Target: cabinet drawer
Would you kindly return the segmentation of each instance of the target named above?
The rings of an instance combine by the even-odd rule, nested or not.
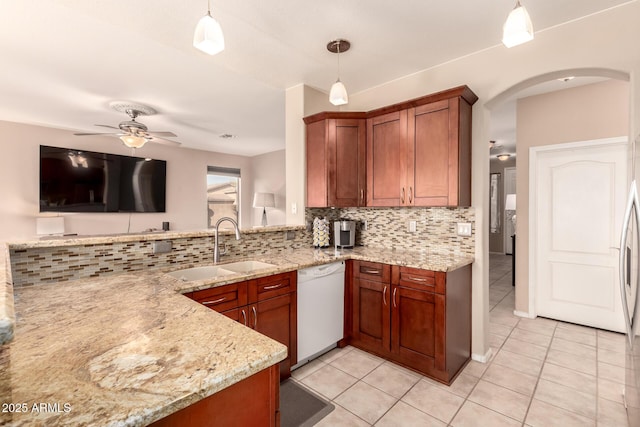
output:
[[[227,311],[247,304],[247,282],[240,282],[238,283],[230,284],[204,290],[193,292],[191,296],[192,299],[216,311],[221,312]]]
[[[357,278],[380,282],[388,283],[390,276],[390,266],[385,264],[376,263],[363,261],[356,261],[354,264],[354,274]]]
[[[393,266],[392,270],[392,282],[397,285],[419,290],[427,290],[441,294],[445,294],[445,281],[433,271],[401,266]]]
[[[278,296],[288,294],[297,290],[297,274],[294,270],[294,272],[283,273],[261,278],[251,281],[249,288],[249,302],[251,303],[264,300]]]

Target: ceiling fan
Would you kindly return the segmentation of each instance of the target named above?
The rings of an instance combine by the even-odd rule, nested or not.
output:
[[[114,101],[109,104],[111,108],[117,111],[126,113],[130,119],[119,123],[117,127],[109,125],[98,124],[94,125],[117,130],[120,132],[106,133],[75,133],[76,136],[105,135],[110,135],[117,136],[127,146],[131,148],[141,148],[148,142],[177,146],[181,145],[179,142],[165,139],[167,137],[176,137],[177,135],[172,132],[161,132],[149,131],[146,125],[135,120],[138,116],[152,115],[157,112],[152,108],[141,104],[136,104],[124,101]]]

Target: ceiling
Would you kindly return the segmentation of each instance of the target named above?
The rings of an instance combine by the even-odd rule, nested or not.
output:
[[[249,156],[284,149],[284,89],[303,83],[326,92],[338,75],[336,55],[325,50],[327,42],[338,37],[350,40],[353,49],[341,56],[341,78],[351,95],[392,80],[500,44],[502,25],[516,0],[471,1],[467,0],[405,0],[393,3],[382,0],[242,0],[212,0],[212,13],[224,30],[226,50],[212,58],[192,48],[193,31],[199,18],[205,14],[207,3],[203,0],[47,0],[0,1],[0,49],[2,56],[0,71],[0,120],[36,124],[77,131],[101,131],[94,124],[116,125],[127,117],[109,108],[109,101],[126,100],[149,105],[159,113],[139,119],[152,130],[174,132],[185,147]],[[523,0],[538,31],[629,2],[624,0]],[[224,133],[237,136],[227,139],[218,137]]]

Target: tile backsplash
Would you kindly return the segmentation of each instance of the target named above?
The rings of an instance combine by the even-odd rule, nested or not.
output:
[[[78,244],[44,247],[10,248],[9,277],[15,287],[152,269],[187,268],[213,262],[213,239],[211,235],[185,236],[175,233],[166,239],[172,241],[172,250],[167,253],[153,254],[153,243],[159,238],[128,241],[110,241],[84,243],[78,238]],[[367,221],[367,230],[358,230],[356,244],[360,245],[446,254],[475,255],[475,216],[473,208],[355,208],[325,209],[307,208],[305,214],[307,223],[311,224],[315,216],[327,217],[331,221],[342,218],[359,221],[359,229],[363,221]],[[226,245],[227,254],[223,259],[248,257],[312,246],[312,227],[284,230],[276,228],[244,233],[241,240],[237,240],[230,234],[221,235],[221,242]],[[456,227],[457,222],[472,222],[472,235],[468,237],[457,236]],[[416,221],[416,232],[407,232],[409,221]]]
[[[316,217],[326,217],[330,222],[342,218],[359,221],[356,244],[359,245],[439,253],[450,253],[475,255],[475,208],[398,208],[307,208],[306,213],[306,221],[308,225]],[[468,237],[458,236],[456,231],[458,222],[472,223],[472,235]],[[408,232],[408,221],[416,221],[416,232]],[[367,229],[362,231],[362,223],[367,221]]]
[[[69,246],[41,247],[14,249],[9,248],[11,277],[14,287],[101,276],[119,273],[154,269],[187,268],[198,265],[213,263],[213,252],[214,240],[212,236],[183,237],[166,238],[172,242],[172,249],[169,253],[153,254],[154,240],[144,240],[129,242],[119,242],[80,244]],[[221,258],[222,263],[230,258],[254,256],[270,252],[311,246],[310,234],[303,229],[284,231],[270,231],[245,233],[239,241],[231,234],[221,235],[220,244],[226,246],[226,254]],[[293,238],[288,241],[285,236],[288,232]]]

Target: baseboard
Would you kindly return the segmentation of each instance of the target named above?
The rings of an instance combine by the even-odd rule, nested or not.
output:
[[[482,363],[487,363],[490,359],[492,355],[492,350],[490,347],[484,355],[483,355],[475,353],[472,353],[471,358],[475,361]]]
[[[513,314],[516,316],[525,318],[534,319],[538,316],[532,315],[530,313],[516,310],[514,310]]]

